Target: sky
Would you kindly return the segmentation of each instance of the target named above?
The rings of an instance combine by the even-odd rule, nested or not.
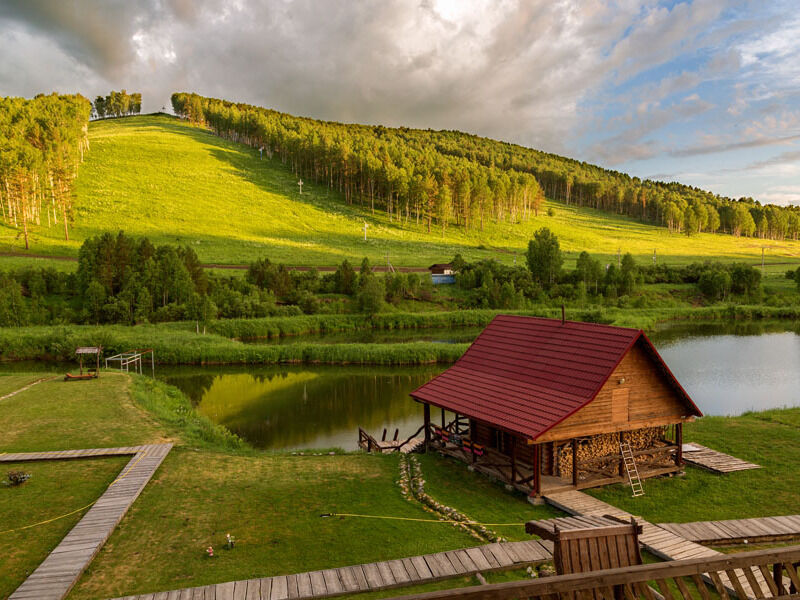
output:
[[[122,88],[143,93],[143,113],[168,108],[171,92],[188,91],[327,120],[466,131],[576,158],[644,178],[681,182],[735,198],[749,196],[765,203],[800,204],[800,0],[697,0],[691,1],[553,0],[1,0],[0,11],[0,95],[31,96],[41,92],[78,92],[90,98]]]

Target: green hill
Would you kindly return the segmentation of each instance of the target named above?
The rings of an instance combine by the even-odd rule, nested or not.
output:
[[[69,243],[64,241],[61,227],[42,225],[32,231],[31,253],[75,257],[82,240],[105,231],[125,230],[128,234],[149,236],[154,242],[190,244],[205,263],[241,264],[262,256],[292,265],[332,265],[346,258],[357,260],[366,255],[375,263],[385,263],[387,253],[394,266],[421,266],[445,260],[459,252],[469,259],[494,257],[505,262],[520,260],[533,231],[546,225],[558,235],[564,249],[573,254],[583,250],[610,258],[620,249],[644,261],[656,250],[661,261],[684,262],[712,257],[757,262],[765,245],[769,262],[796,262],[800,256],[800,242],[764,240],[717,234],[671,235],[666,229],[592,209],[547,202],[539,216],[521,224],[487,223],[485,231],[449,228],[443,237],[439,232],[426,233],[423,224],[390,222],[383,212],[372,215],[368,209],[346,204],[341,194],[306,182],[300,196],[295,176],[278,158],[259,160],[259,152],[172,117],[161,115],[104,120],[89,124],[90,150],[81,166],[75,188],[75,218]],[[20,252],[22,247],[17,230],[4,225],[0,226],[0,252]],[[364,221],[368,224],[366,243],[363,236]]]

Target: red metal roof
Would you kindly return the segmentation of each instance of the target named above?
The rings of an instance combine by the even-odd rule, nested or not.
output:
[[[496,427],[534,439],[542,434],[593,400],[627,352],[641,339],[644,347],[687,404],[688,414],[698,416],[702,414],[677,381],[645,334],[640,330],[598,324],[506,315],[498,315],[485,329],[465,353],[452,367],[411,393],[412,398],[491,424]]]

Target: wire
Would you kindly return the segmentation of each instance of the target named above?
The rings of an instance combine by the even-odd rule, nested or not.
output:
[[[80,512],[93,506],[99,499],[99,498],[82,507],[67,513],[42,521],[25,526],[3,531],[0,531],[0,535],[26,530],[53,522],[67,517]],[[136,465],[148,454],[145,450],[139,457],[124,473],[109,484],[108,488],[109,488],[126,477]]]
[[[447,523],[454,523],[470,525],[476,525],[488,527],[513,526],[523,526],[525,523],[482,523],[470,520],[458,520],[428,519],[390,516],[357,514],[349,513],[324,513],[319,517],[345,517],[364,518],[390,520],[395,520],[419,522],[436,523],[444,524]]]

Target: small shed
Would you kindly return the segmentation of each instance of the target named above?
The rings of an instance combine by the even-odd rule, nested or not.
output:
[[[432,265],[428,268],[431,274],[432,280],[434,284],[451,284],[455,283],[455,273],[453,270],[452,264],[448,263],[438,263]]]
[[[641,478],[677,472],[682,469],[682,424],[702,415],[642,330],[603,325],[541,318],[498,315],[454,365],[410,394],[424,405],[427,447],[437,445],[442,451],[472,463],[477,470],[484,471],[534,496],[562,489],[580,489],[627,481],[622,445],[632,453]],[[431,406],[441,409],[441,427],[431,421]]]

